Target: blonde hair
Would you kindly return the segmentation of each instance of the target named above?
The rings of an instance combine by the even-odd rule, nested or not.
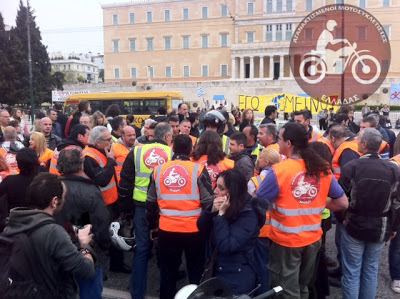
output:
[[[228,121],[230,125],[234,126],[235,122],[235,118],[232,113],[229,113],[229,120]]]
[[[108,122],[104,114],[98,110],[94,112],[91,118],[92,126],[92,128],[99,126],[97,118],[100,117],[104,118],[103,119],[103,124],[100,125],[105,126],[107,126]]]
[[[47,147],[46,140],[44,134],[43,134],[39,132],[33,132],[30,137],[35,143],[36,148],[34,149],[39,157],[46,151]]]
[[[272,149],[264,148],[260,154],[260,158],[261,156],[264,160],[269,162],[271,166],[275,164],[280,162],[280,156],[278,152],[276,150]]]
[[[244,122],[242,121],[247,120],[246,117],[246,115],[248,111],[252,111],[252,116],[251,120],[248,120],[249,123],[252,124],[254,123],[254,111],[252,109],[248,108],[246,108],[242,113],[242,117],[241,121]]]

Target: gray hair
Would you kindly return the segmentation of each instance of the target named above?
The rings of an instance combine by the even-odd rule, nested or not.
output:
[[[95,126],[91,131],[89,137],[89,144],[91,145],[95,145],[96,143],[97,142],[101,140],[103,135],[103,131],[104,132],[109,130],[105,127],[103,126]]]
[[[8,127],[5,127],[3,134],[4,132],[4,139],[7,140],[15,140],[17,136],[17,132],[16,128],[15,128],[11,126],[6,126]]]
[[[275,141],[277,141],[278,135],[278,130],[276,125],[272,123],[267,123],[269,124],[264,124],[260,125],[260,129],[262,128],[266,128],[266,129],[268,133],[268,134],[273,135]]]
[[[82,153],[80,149],[76,148],[70,148],[66,149],[62,149],[60,153],[57,162],[57,168],[60,173],[64,175],[73,174],[81,172],[83,169],[83,163],[84,159],[82,157]]]
[[[144,123],[147,124],[152,125],[150,124],[154,123],[158,122],[153,119],[149,118],[145,120]]]
[[[163,122],[156,124],[156,126],[154,132],[154,139],[159,140],[165,140],[165,136],[168,134],[172,134],[173,132],[173,130],[170,124]]]
[[[379,152],[382,141],[382,136],[380,132],[377,129],[373,128],[365,128],[362,133],[361,138],[361,142],[365,142],[367,147],[369,151],[374,152]]]

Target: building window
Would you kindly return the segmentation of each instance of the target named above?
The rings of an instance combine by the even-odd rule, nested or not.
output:
[[[366,8],[366,0],[359,0],[359,7],[362,8]]]
[[[228,65],[221,65],[221,76],[228,76]]]
[[[114,40],[113,43],[113,52],[119,52],[119,40]]]
[[[272,0],[267,0],[267,8],[266,6],[267,13],[272,13],[273,11],[273,5]]]
[[[282,1],[284,0],[277,0],[276,5],[276,9],[277,13],[281,13],[283,10],[283,6]]]
[[[131,52],[135,52],[136,50],[136,39],[129,39],[130,51]]]
[[[188,66],[184,66],[183,74],[184,72],[184,77],[190,77],[190,67]]]
[[[77,70],[79,70],[79,65],[77,65]]]
[[[164,13],[164,17],[166,22],[169,22],[170,20],[170,10],[165,10]]]
[[[227,47],[228,45],[228,34],[224,33],[219,35],[221,36],[221,47]]]
[[[148,66],[148,74],[149,78],[154,78],[154,67],[150,66]]]
[[[306,28],[305,31],[305,40],[312,40],[313,38],[313,32],[312,28]]]
[[[71,70],[71,65],[69,63],[68,68],[68,70]]]
[[[335,4],[344,4],[344,0],[335,0]]]
[[[202,8],[202,17],[203,19],[207,19],[208,17],[208,7],[204,6]]]
[[[150,23],[153,21],[153,15],[152,11],[147,11],[147,22]]]
[[[189,20],[189,8],[183,8],[183,20]]]
[[[129,13],[129,16],[130,24],[135,24],[135,14],[133,13]]]
[[[390,7],[391,3],[391,1],[389,0],[383,0],[383,7]]]
[[[247,43],[253,43],[254,41],[254,32],[247,32]]]
[[[272,40],[272,25],[266,25],[266,40],[267,42],[271,42]]]
[[[164,38],[165,44],[165,50],[171,50],[171,37],[166,37]]]
[[[277,24],[276,27],[276,41],[282,41],[282,24]]]
[[[292,37],[292,24],[286,24],[286,41],[290,41]]]
[[[226,4],[222,4],[221,7],[221,17],[227,17],[228,15],[228,8]]]
[[[172,76],[172,70],[170,66],[167,66],[165,70],[165,77],[167,78],[171,78]]]
[[[118,14],[113,14],[113,25],[118,25]]]
[[[137,78],[137,73],[136,68],[131,68],[131,78],[133,79]]]
[[[114,79],[120,79],[120,72],[119,68],[115,68],[114,71]]]
[[[387,25],[383,26],[383,27],[386,33],[389,40],[390,40],[391,34],[391,27],[390,25]]]
[[[288,12],[292,12],[293,10],[293,1],[291,0],[287,0],[286,5],[286,11]]]
[[[208,77],[208,65],[202,65],[202,77]]]
[[[253,15],[254,13],[254,3],[250,2],[248,3],[247,4],[247,14],[249,15]]]
[[[189,49],[190,47],[190,37],[188,36],[183,36],[183,49]]]
[[[306,0],[306,11],[312,11],[313,9],[313,0]]]
[[[367,40],[366,39],[366,27],[358,27],[358,40],[363,41]]]
[[[208,48],[208,35],[202,35],[201,38],[202,44],[202,48]]]
[[[146,39],[147,41],[147,51],[151,51],[155,50],[153,48],[153,38],[148,38]]]

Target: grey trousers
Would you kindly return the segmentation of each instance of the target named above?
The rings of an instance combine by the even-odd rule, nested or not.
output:
[[[280,286],[283,288],[283,292],[275,298],[288,299],[309,299],[309,294],[308,285],[312,279],[319,249],[321,245],[321,240],[318,241],[307,246],[295,248],[285,247],[271,241],[270,244],[270,259],[268,267],[270,270],[270,283],[271,287]]]

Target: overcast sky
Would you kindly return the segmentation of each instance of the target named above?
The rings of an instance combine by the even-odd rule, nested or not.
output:
[[[30,0],[30,5],[36,17],[36,23],[41,32],[43,44],[48,46],[48,52],[55,52],[60,51],[66,55],[72,52],[79,53],[86,53],[90,51],[95,54],[99,53],[104,54],[103,46],[102,15],[101,4],[108,3],[121,2],[121,0]],[[19,0],[0,0],[0,11],[4,19],[6,25],[15,26],[15,20],[19,4]],[[24,5],[26,6],[26,0],[23,0]]]

